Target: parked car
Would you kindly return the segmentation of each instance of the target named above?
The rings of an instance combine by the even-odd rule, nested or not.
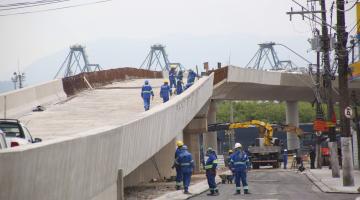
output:
[[[0,128],[0,149],[4,149],[7,148],[6,136],[5,133],[2,132]]]
[[[22,124],[19,120],[15,119],[0,119],[0,128],[5,134],[6,141],[7,145],[7,147],[13,147],[27,144],[40,142],[43,141],[39,138],[33,138],[30,133],[26,126]]]

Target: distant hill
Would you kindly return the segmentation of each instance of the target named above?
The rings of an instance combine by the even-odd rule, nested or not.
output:
[[[12,81],[0,81],[0,93],[2,93],[10,91],[14,89],[14,85]]]

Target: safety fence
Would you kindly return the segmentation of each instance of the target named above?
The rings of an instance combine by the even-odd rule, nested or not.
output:
[[[74,76],[68,77],[63,78],[63,87],[65,92],[68,96],[75,95],[75,94],[91,87],[97,87],[112,83],[113,82],[133,78],[162,78],[162,72],[158,71],[153,71],[141,69],[131,68],[118,68],[116,69],[112,69],[93,72],[80,73],[80,74]]]

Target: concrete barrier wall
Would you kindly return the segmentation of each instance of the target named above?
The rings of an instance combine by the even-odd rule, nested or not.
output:
[[[253,83],[271,85],[280,85],[281,81],[281,73],[277,72],[271,72],[252,69],[249,69],[232,66],[228,66],[228,77],[227,82],[231,82],[238,83],[236,82],[249,83]]]
[[[41,84],[33,86],[27,87],[17,90],[5,93],[0,94],[0,118],[16,118],[22,115],[31,111],[35,106],[47,104],[56,101],[62,100],[66,98],[66,94],[64,92],[62,83],[61,79],[57,80],[54,80]]]
[[[144,162],[148,160],[177,136],[199,111],[212,95],[213,85],[213,75],[203,78],[198,81],[190,88],[180,95],[173,98],[168,102],[143,113],[139,118],[120,127],[106,127],[86,132],[73,136],[31,145],[0,151],[0,199],[15,200],[25,199],[30,200],[46,199],[51,200],[74,200],[91,199],[108,190],[116,183],[118,170],[123,168],[125,176],[129,174]],[[108,197],[114,198],[117,194],[107,193]]]

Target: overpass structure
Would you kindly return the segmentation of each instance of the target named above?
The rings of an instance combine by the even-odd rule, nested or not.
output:
[[[153,178],[168,177],[171,173],[176,138],[183,138],[193,155],[198,171],[200,164],[200,134],[203,134],[205,148],[210,146],[216,149],[217,143],[216,133],[207,133],[207,124],[216,122],[216,102],[220,100],[274,100],[287,101],[287,121],[296,125],[298,121],[297,100],[311,101],[315,98],[306,75],[259,71],[228,66],[215,71],[199,79],[195,84],[180,95],[174,97],[166,103],[157,105],[146,112],[142,112],[142,103],[134,99],[140,92],[141,81],[134,80],[105,86],[103,84],[128,79],[154,78],[154,82],[160,77],[159,73],[145,70],[127,69],[109,70],[83,74],[0,95],[0,114],[9,117],[21,117],[34,130],[33,135],[43,136],[45,140],[41,143],[0,150],[0,199],[34,199],[75,199],[116,199],[121,185],[134,185],[141,181],[147,181]],[[39,104],[49,104],[54,102],[58,103],[42,113],[23,115]],[[289,138],[288,145],[296,146],[296,139]],[[47,122],[46,119],[56,119],[53,123]],[[77,123],[86,125],[78,128]],[[99,115],[94,117],[87,117],[87,115]],[[56,129],[51,133],[53,127],[61,127]],[[93,89],[84,91],[87,87]],[[114,98],[110,102],[107,98]],[[130,101],[121,101],[126,98]]]

